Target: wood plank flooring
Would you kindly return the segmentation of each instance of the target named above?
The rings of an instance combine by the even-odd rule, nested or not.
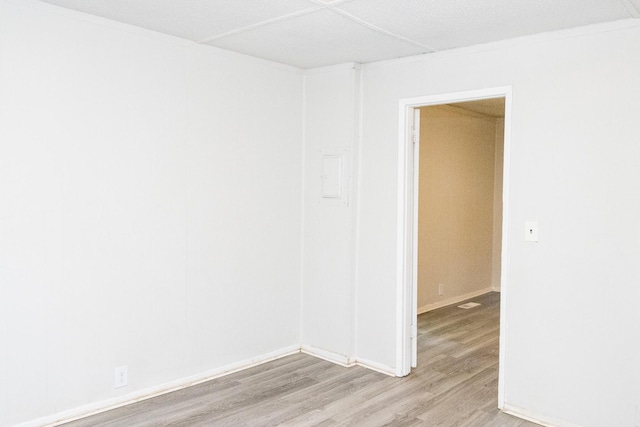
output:
[[[141,426],[385,426],[475,427],[480,426],[523,427],[537,425],[500,412],[497,407],[499,313],[499,293],[491,293],[472,299],[483,305],[467,310],[449,306],[420,315],[418,323],[418,367],[406,378],[394,378],[360,367],[345,368],[304,354],[290,356],[195,386],[66,424],[67,427],[104,426],[118,427]]]

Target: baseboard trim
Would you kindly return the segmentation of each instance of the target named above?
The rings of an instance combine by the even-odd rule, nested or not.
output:
[[[396,376],[395,368],[365,359],[350,357],[308,345],[294,345],[238,362],[190,376],[113,398],[81,406],[52,415],[25,422],[14,427],[53,427],[142,401],[189,387],[246,369],[254,367],[274,360],[301,352],[347,368],[358,365],[377,372],[391,376]]]
[[[238,362],[210,370],[194,375],[165,383],[113,398],[75,408],[49,416],[19,424],[15,427],[56,426],[103,412],[155,397],[195,385],[236,372],[256,366],[300,352],[300,345],[294,345]]]
[[[361,358],[348,357],[340,354],[315,347],[307,345],[301,345],[301,352],[348,368],[357,365],[390,376],[396,376],[396,369],[386,365]]]
[[[417,309],[417,314],[420,314],[453,304],[485,294],[491,292],[498,291],[500,290],[493,287],[490,287],[458,296],[445,299],[441,301],[423,306]]]
[[[330,351],[308,345],[301,345],[300,350],[303,353],[325,360],[339,365],[345,367],[350,367],[355,364],[355,360],[347,356],[343,355]]]
[[[360,358],[356,358],[356,364],[365,368],[387,375],[391,376],[396,377],[396,369],[386,365],[375,362],[365,359]]]
[[[519,407],[505,403],[502,411],[510,415],[548,427],[581,427],[579,425],[562,420],[535,413]]]

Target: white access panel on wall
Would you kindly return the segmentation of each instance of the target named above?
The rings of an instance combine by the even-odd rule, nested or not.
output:
[[[333,206],[346,206],[348,203],[348,189],[347,160],[348,148],[340,149],[326,149],[320,150],[320,203],[324,205]]]
[[[321,187],[321,196],[324,198],[340,198],[342,193],[342,169],[343,155],[322,155],[322,164]]]

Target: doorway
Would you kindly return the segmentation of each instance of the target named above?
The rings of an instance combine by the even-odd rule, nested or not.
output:
[[[418,247],[418,202],[420,146],[419,136],[420,122],[420,108],[439,105],[466,103],[474,101],[500,98],[504,98],[504,155],[502,161],[502,213],[501,224],[496,225],[501,231],[501,253],[496,255],[500,264],[498,278],[501,292],[500,297],[500,333],[498,407],[502,408],[504,401],[505,326],[506,298],[508,287],[506,258],[508,253],[507,242],[509,163],[511,92],[510,86],[476,91],[429,96],[402,100],[400,104],[399,142],[398,209],[398,270],[397,305],[398,309],[397,376],[409,375],[412,366],[416,366],[417,345]]]
[[[420,107],[419,153],[417,214],[418,218],[417,315],[500,289],[503,142],[504,134],[504,97],[483,100],[425,107]]]

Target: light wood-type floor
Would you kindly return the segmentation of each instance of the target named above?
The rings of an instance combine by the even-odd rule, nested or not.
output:
[[[407,426],[533,426],[537,425],[500,412],[497,407],[499,316],[499,293],[491,293],[472,299],[483,305],[466,310],[451,306],[420,315],[418,323],[418,367],[406,378],[394,378],[360,367],[344,368],[308,355],[300,354],[290,356],[188,388],[66,424],[65,427],[106,426]]]

